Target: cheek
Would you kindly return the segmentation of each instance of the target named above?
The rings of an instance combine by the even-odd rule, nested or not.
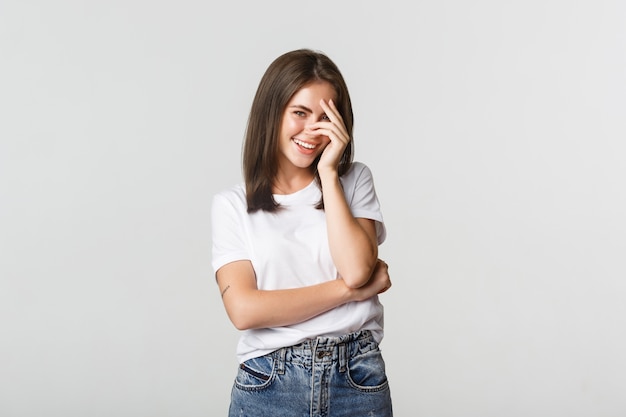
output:
[[[283,126],[283,130],[293,133],[296,132],[296,133],[301,131],[305,129],[305,124],[303,121],[291,119],[290,120],[289,118],[284,120]]]

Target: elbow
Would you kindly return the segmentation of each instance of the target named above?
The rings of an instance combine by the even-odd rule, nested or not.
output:
[[[248,318],[242,315],[229,314],[229,319],[230,317],[231,322],[237,330],[242,331],[253,329],[259,327]]]
[[[342,275],[342,279],[343,279],[346,286],[352,289],[356,289],[362,287],[368,283],[373,273],[374,267],[363,267],[357,270],[351,270],[347,275]]]
[[[260,327],[260,315],[258,310],[255,306],[256,296],[255,298],[256,290],[251,290],[239,288],[236,293],[230,292],[223,299],[225,310],[229,319],[235,328],[241,331],[248,330]]]
[[[249,329],[255,328],[244,322],[242,322],[231,320],[231,321],[236,329],[240,331],[251,330]]]
[[[228,315],[231,322],[237,330],[242,331],[249,330],[261,327],[259,321],[255,317],[256,315],[251,312],[247,309],[243,308],[244,309],[232,309],[228,311]]]
[[[338,271],[345,284],[352,289],[357,289],[367,284],[372,276],[376,267],[378,260],[378,256],[377,247],[373,247],[371,254],[358,260],[345,265]]]
[[[346,281],[344,280],[345,283],[348,288],[353,289],[357,289],[362,287],[368,282],[366,281]]]
[[[242,331],[263,328],[268,327],[268,323],[266,321],[266,316],[259,311],[242,305],[228,311],[228,315],[231,322],[237,330]]]
[[[237,330],[243,331],[253,329],[259,327],[257,322],[254,319],[254,315],[247,308],[243,308],[243,306],[236,306],[232,305],[227,308],[227,314],[231,322]]]
[[[368,279],[356,278],[349,278],[348,279],[344,278],[344,281],[347,287],[351,289],[357,289],[363,287],[368,281]]]

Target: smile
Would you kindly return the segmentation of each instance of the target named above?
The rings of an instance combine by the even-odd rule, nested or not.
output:
[[[306,149],[310,149],[311,150],[316,148],[316,145],[310,144],[294,138],[293,141],[298,145]]]

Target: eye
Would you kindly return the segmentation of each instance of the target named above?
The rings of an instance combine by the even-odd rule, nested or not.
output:
[[[297,110],[293,113],[297,116],[301,117],[305,117],[306,115],[304,111]]]
[[[328,121],[331,119],[325,114],[323,114],[321,118],[321,120]]]

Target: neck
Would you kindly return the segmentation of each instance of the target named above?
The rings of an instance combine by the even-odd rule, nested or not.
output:
[[[278,173],[273,182],[272,191],[275,194],[291,194],[300,190],[308,186],[316,176],[313,172],[301,172],[297,174],[288,176]]]

